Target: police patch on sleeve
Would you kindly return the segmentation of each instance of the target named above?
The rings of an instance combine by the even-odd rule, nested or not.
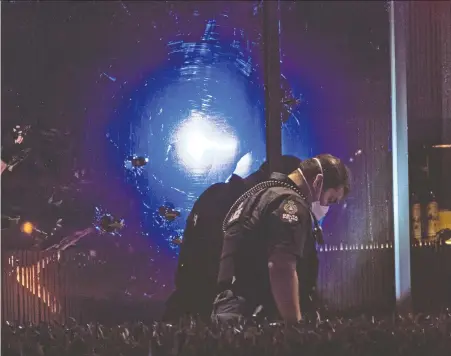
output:
[[[296,205],[294,201],[290,200],[288,200],[284,206],[284,211],[289,214],[296,214],[298,210]]]
[[[292,223],[296,223],[299,221],[299,217],[295,214],[298,212],[298,209],[295,202],[291,200],[289,200],[284,204],[283,209],[283,211],[281,216],[281,220],[285,222]]]

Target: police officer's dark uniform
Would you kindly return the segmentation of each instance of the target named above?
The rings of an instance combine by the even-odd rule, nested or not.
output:
[[[228,320],[241,316],[248,317],[256,314],[270,318],[277,318],[278,314],[271,290],[268,267],[268,259],[271,253],[276,250],[296,255],[301,303],[301,310],[305,310],[315,287],[318,269],[316,246],[317,239],[321,238],[318,224],[310,209],[310,203],[296,185],[285,175],[273,173],[270,181],[258,184],[237,201],[227,215],[223,227],[225,233],[218,280],[219,294],[214,302],[212,315],[213,319]]]
[[[228,183],[217,183],[208,188],[196,201],[187,220],[179,255],[178,264],[175,276],[175,290],[166,303],[166,308],[163,319],[168,321],[175,320],[186,314],[197,315],[208,320],[211,313],[211,307],[216,295],[216,285],[223,237],[222,224],[225,216],[238,197],[249,188],[245,179],[233,174]]]

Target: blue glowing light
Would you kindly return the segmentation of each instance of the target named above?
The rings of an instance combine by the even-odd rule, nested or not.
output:
[[[125,171],[124,177],[129,186],[133,186],[141,203],[141,233],[171,250],[176,250],[189,212],[198,196],[212,184],[225,181],[234,172],[244,177],[257,169],[265,159],[264,93],[257,66],[253,64],[253,47],[242,31],[234,31],[234,38],[229,41],[219,41],[219,31],[215,21],[209,21],[199,42],[172,41],[168,43],[168,65],[151,74],[124,96],[122,106],[118,108],[106,134],[112,154],[112,162],[119,160],[118,168]],[[160,207],[168,203],[180,214],[169,220],[159,212]],[[142,156],[147,158],[148,163],[137,168],[131,164],[129,157]]]

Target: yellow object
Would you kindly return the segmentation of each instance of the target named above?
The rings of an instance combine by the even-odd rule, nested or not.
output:
[[[26,234],[31,234],[33,232],[34,228],[33,224],[29,222],[26,222],[22,225],[21,230]]]
[[[434,201],[431,201],[427,206],[427,233],[428,239],[433,240],[434,240],[439,230],[439,214],[438,203]]]
[[[439,231],[445,229],[451,229],[451,210],[443,210],[439,211],[439,220],[438,229]]]
[[[421,205],[417,203],[418,204],[413,204],[412,208],[412,212],[411,216],[412,224],[413,236],[416,240],[421,241],[422,237],[421,216]]]

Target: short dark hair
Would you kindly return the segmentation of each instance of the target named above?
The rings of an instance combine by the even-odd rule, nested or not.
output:
[[[281,163],[280,168],[278,173],[287,174],[287,175],[298,169],[302,161],[297,157],[290,155],[282,155],[281,158]],[[260,166],[259,171],[263,173],[264,175],[268,176],[273,172],[269,172],[269,166],[268,161],[266,161]]]
[[[332,189],[337,189],[340,187],[344,187],[344,196],[348,195],[350,191],[351,181],[351,174],[349,168],[338,158],[330,154],[322,154],[315,157],[320,161],[322,166],[324,179],[323,184],[323,190]],[[312,183],[317,174],[321,174],[321,169],[318,164],[318,163],[314,158],[310,158],[301,162],[300,167],[306,178],[309,183]]]

